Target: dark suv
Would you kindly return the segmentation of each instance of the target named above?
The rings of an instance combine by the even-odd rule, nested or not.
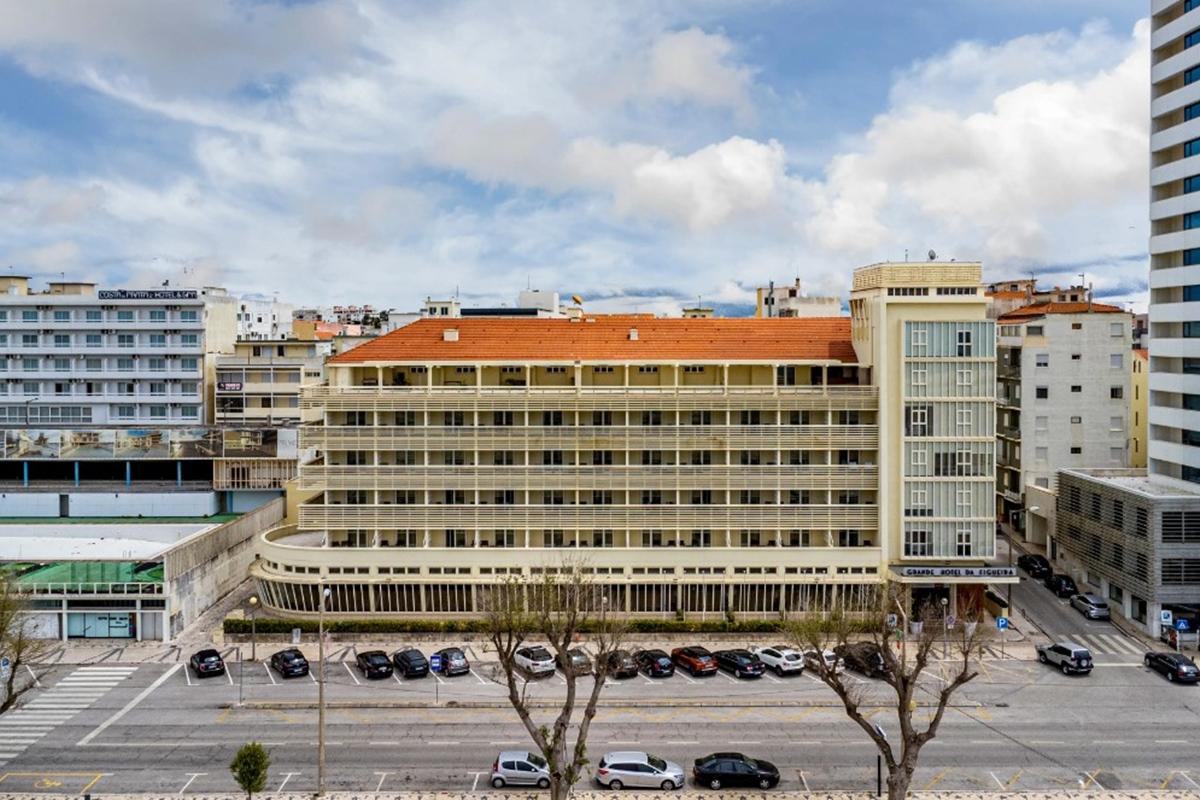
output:
[[[214,649],[204,649],[193,654],[190,659],[190,664],[198,678],[216,675],[221,675],[225,673],[225,665],[219,653]]]
[[[1074,581],[1069,575],[1052,573],[1047,575],[1044,580],[1044,585],[1059,597],[1068,597],[1078,594],[1078,589]]]
[[[392,663],[385,652],[381,650],[361,652],[356,657],[356,664],[365,677],[373,679],[391,677],[393,673]]]
[[[618,679],[636,677],[639,671],[638,662],[625,650],[616,650],[608,653],[608,674],[612,677]]]
[[[1169,652],[1150,652],[1145,654],[1144,661],[1145,666],[1164,675],[1169,682],[1196,683],[1200,677],[1200,671],[1191,659],[1179,653]]]
[[[718,664],[712,653],[702,646],[689,646],[672,650],[671,657],[676,666],[685,670],[693,676],[715,675],[718,670]]]
[[[1028,574],[1031,578],[1040,579],[1053,572],[1051,566],[1045,557],[1037,554],[1022,554],[1017,559],[1017,566]]]
[[[640,670],[652,677],[671,677],[674,673],[674,666],[671,660],[664,651],[656,649],[640,650],[634,653],[633,657],[637,663]]]
[[[870,678],[883,676],[889,671],[880,646],[872,642],[859,642],[838,645],[833,652],[844,661],[845,666]]]
[[[290,648],[274,653],[270,658],[270,666],[285,678],[305,676],[309,674],[309,664],[303,654],[298,649]]]
[[[745,649],[718,650],[714,655],[718,665],[721,669],[732,673],[739,678],[760,678],[765,671],[765,665],[756,655]]]
[[[428,660],[420,650],[413,648],[407,648],[396,651],[392,656],[392,661],[395,669],[406,678],[422,678],[429,674]]]

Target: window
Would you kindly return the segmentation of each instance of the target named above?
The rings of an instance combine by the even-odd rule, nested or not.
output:
[[[98,347],[102,346],[102,336],[99,334],[86,334],[85,342],[86,347]]]
[[[492,417],[494,426],[508,427],[514,425],[514,415],[512,411],[493,411]]]
[[[546,410],[542,412],[542,426],[564,426],[564,413],[560,410]]]
[[[613,463],[613,452],[597,450],[592,452],[592,464],[595,466],[611,466]]]
[[[1124,463],[1125,459],[1125,451],[1123,447],[1110,447],[1110,462],[1118,464]]]
[[[1035,356],[1035,367],[1049,367],[1049,353],[1037,353]]]
[[[180,336],[180,342],[181,346],[190,347],[194,347],[198,345],[198,334],[184,334]]]
[[[1044,446],[1037,446],[1035,449],[1035,460],[1039,462],[1044,462],[1048,460],[1048,447]]]
[[[639,374],[658,374],[658,367],[651,365],[640,365],[638,369]]]
[[[179,360],[180,370],[195,372],[198,368],[198,359],[189,357],[187,358],[182,358]]]
[[[198,321],[198,312],[195,310],[184,310],[180,312],[180,321],[185,322],[194,322]]]
[[[87,310],[85,313],[85,320],[90,323],[95,322],[102,322],[102,312],[98,310]]]
[[[149,415],[151,419],[165,419],[167,415],[167,410],[165,406],[159,405],[153,405],[149,407]]]
[[[659,426],[663,424],[662,411],[658,410],[648,410],[641,413],[641,424],[644,426]]]
[[[1194,229],[1200,227],[1200,212],[1190,212],[1182,216],[1183,225],[1183,229],[1186,230]],[[1195,71],[1196,67],[1191,70],[1189,72]]]
[[[1187,34],[1184,38],[1184,49],[1189,48],[1200,42],[1200,28]]]
[[[165,334],[151,334],[149,337],[149,343],[151,347],[160,348],[165,347],[167,342]]]
[[[1123,399],[1123,386],[1114,386],[1110,388],[1110,399]]]
[[[22,313],[22,322],[38,322],[38,312],[34,310],[24,310]]]
[[[973,385],[973,370],[969,369],[959,369],[957,372],[957,386],[962,387],[969,387]]]
[[[927,384],[927,370],[923,368],[913,368],[911,375],[911,382],[913,387],[925,387]]]
[[[762,419],[760,410],[742,410],[739,417],[741,425],[757,425],[761,424]]]
[[[166,314],[165,310],[149,310],[149,319],[153,322],[166,322]]]
[[[1080,361],[1081,359],[1081,354],[1079,353],[1073,353],[1070,357],[1072,361]]]
[[[1081,424],[1082,420],[1081,416],[1071,416],[1070,419],[1071,424]]]
[[[910,463],[913,468],[926,468],[928,461],[928,452],[923,448],[914,448],[910,454]]]
[[[38,359],[34,358],[26,358],[22,360],[22,369],[27,372],[32,372],[39,371],[40,367],[40,363]]]
[[[166,371],[166,359],[162,358],[148,358],[149,371],[156,372],[162,372]]]
[[[1188,85],[1200,79],[1200,64],[1189,69],[1184,72],[1184,86]]]
[[[131,310],[119,310],[117,313],[117,320],[121,322],[132,322],[134,319],[134,312]]]
[[[1070,388],[1071,393],[1081,393],[1082,389],[1082,385],[1072,385]]]
[[[65,348],[71,346],[71,339],[70,335],[64,334],[54,334],[54,346],[57,348]]]
[[[917,508],[922,508],[928,505],[928,490],[922,487],[914,486],[910,488],[910,506]]]
[[[592,367],[593,374],[611,374],[614,372],[614,368],[610,365],[597,365]],[[521,368],[515,368],[519,370]]]
[[[924,355],[923,351],[927,346],[927,330],[922,328],[913,328],[910,334],[910,342],[914,351],[914,355]],[[1197,139],[1198,151],[1200,153],[1200,139]],[[920,354],[916,352],[918,349],[922,351]]]
[[[972,538],[970,529],[958,530],[956,534],[956,555],[960,557],[969,557],[972,553]]]
[[[1082,452],[1082,448],[1079,446],[1072,446],[1070,449],[1070,454],[1075,455],[1080,455]]]
[[[613,426],[613,412],[609,410],[598,410],[592,412],[592,426]]]
[[[1035,390],[1035,395],[1036,399],[1048,399],[1049,395],[1049,391],[1048,387],[1044,386],[1038,386]]]
[[[1044,326],[1040,325],[1029,325],[1026,329],[1026,334],[1029,336],[1042,336],[1044,333]]]
[[[1196,338],[1200,337],[1200,323],[1188,321],[1183,323],[1182,328],[1182,334],[1184,338]]]
[[[1110,431],[1121,431],[1124,427],[1124,418],[1120,416],[1110,417]]]
[[[961,408],[956,410],[956,426],[961,434],[972,427],[973,423],[973,410],[969,408]]]
[[[71,369],[71,360],[67,358],[56,358],[54,361],[54,370],[57,372],[69,372]]]
[[[972,348],[972,332],[969,330],[957,330],[956,353],[957,357],[971,357],[973,353]]]
[[[930,410],[928,406],[907,406],[906,411],[907,416],[906,423],[906,435],[916,437],[929,436],[929,416]]]
[[[22,334],[22,346],[27,348],[32,347],[37,347],[39,343],[37,334]]]
[[[118,347],[125,348],[130,348],[134,347],[135,339],[134,335],[130,334],[118,334]]]
[[[1123,354],[1119,353],[1114,354],[1110,354],[1110,368],[1115,369],[1119,369],[1123,368]]]
[[[905,532],[905,557],[926,557],[930,555],[929,548],[929,531],[923,530],[910,530]]]
[[[840,530],[838,533],[838,547],[856,547],[860,546],[860,542],[859,531],[855,530]]]

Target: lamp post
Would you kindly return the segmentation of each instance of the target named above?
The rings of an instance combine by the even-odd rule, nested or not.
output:
[[[319,599],[319,618],[318,641],[319,651],[318,674],[318,768],[317,795],[321,797],[324,793],[325,765],[325,669],[324,646],[324,612],[326,600],[331,595],[331,590],[322,583]]]
[[[259,598],[255,595],[251,595],[249,599],[251,626],[252,624],[251,661],[256,661],[256,614],[259,604]]]
[[[944,659],[948,657],[948,629],[946,624],[948,616],[948,609],[949,599],[946,597],[942,597],[940,602],[942,607],[943,615],[943,657]]]

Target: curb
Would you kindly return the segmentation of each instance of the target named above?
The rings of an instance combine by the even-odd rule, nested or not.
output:
[[[843,708],[842,703],[835,701],[815,701],[784,700],[768,698],[747,700],[727,703],[715,698],[688,700],[654,698],[606,701],[602,697],[596,708],[685,708],[708,707],[760,708],[771,707],[804,708]],[[326,701],[325,709],[364,709],[369,708],[392,709],[512,709],[511,703],[506,700],[452,700],[439,703],[416,700],[364,700]],[[233,703],[220,703],[215,706],[222,709],[281,710],[314,710],[319,707],[317,701],[247,701],[240,705]],[[562,700],[527,700],[526,705],[535,708],[562,708]],[[947,709],[972,710],[987,706],[982,703],[948,703]],[[917,708],[936,708],[936,702],[916,701]],[[894,708],[888,704],[867,705],[863,707]]]

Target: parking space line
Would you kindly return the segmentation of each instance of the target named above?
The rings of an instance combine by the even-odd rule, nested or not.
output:
[[[435,679],[439,684],[445,685],[445,681],[435,672],[431,672]]]
[[[675,674],[682,678],[690,684],[694,685],[698,682],[694,680],[694,679],[687,675],[683,672],[677,670]]]
[[[307,674],[311,681],[315,684],[317,683],[317,680],[310,670]]]
[[[716,674],[719,675],[732,683],[737,683],[737,680],[724,672],[719,670]]]
[[[399,684],[403,685],[403,683],[400,678],[398,674],[394,671],[393,670],[392,676],[395,681]]]
[[[361,683],[357,677],[353,672],[349,666],[348,662],[343,661],[341,663],[356,685],[361,685]]]
[[[177,663],[161,676],[147,687],[124,706],[78,742],[78,746],[84,746],[88,744],[97,736],[120,719],[165,682],[172,677],[173,673],[184,665]]]
[[[278,789],[277,788],[277,793],[282,793],[285,787],[293,775],[301,774],[296,772],[289,772],[284,774],[284,777]]]
[[[799,770],[798,773],[802,783],[805,792],[811,792],[810,788],[803,770]]]
[[[782,682],[781,680],[775,677],[764,672],[762,676],[763,677],[777,684],[781,684]]]
[[[43,688],[37,676],[28,664],[24,664],[25,668],[31,677],[36,688],[40,689]]]
[[[377,793],[381,792],[384,783],[387,776],[391,774],[390,772],[374,772],[381,777],[380,778],[375,791]]]
[[[476,791],[480,776],[484,773],[481,772],[473,772],[474,778],[472,785],[471,791],[474,792]]]
[[[227,668],[224,673],[228,680],[230,686],[234,685],[234,681],[230,672]],[[239,664],[239,670],[244,668]],[[264,664],[265,666],[265,661]]]
[[[178,793],[179,795],[183,795],[191,784],[194,782],[197,777],[207,775],[207,773],[184,773],[190,777],[181,788]]]
[[[1200,789],[1200,785],[1190,777],[1187,771],[1180,770],[1178,773],[1181,776],[1190,784],[1195,788]]]
[[[473,669],[469,669],[470,674],[476,677],[479,682],[484,685],[488,685],[488,682],[486,680],[476,673],[475,673]]]
[[[265,662],[263,662],[264,669],[272,685],[278,685],[272,674],[269,665]]]
[[[991,777],[996,783],[1001,791],[1002,791],[1006,788],[1003,782],[1001,782],[994,772],[989,771],[988,773]]]

